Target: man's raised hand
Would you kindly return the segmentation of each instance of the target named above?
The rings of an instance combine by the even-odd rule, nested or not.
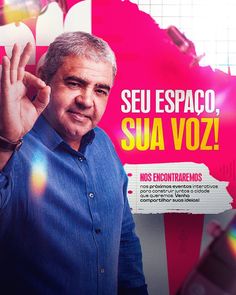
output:
[[[38,117],[46,107],[49,102],[50,92],[50,87],[45,84],[41,79],[25,71],[25,68],[32,52],[32,44],[28,43],[21,54],[19,45],[15,44],[12,50],[12,56],[10,60],[7,56],[3,56],[2,65],[1,90],[0,93],[0,135],[10,141],[15,142],[22,138],[26,133],[30,131]],[[27,96],[27,88],[33,86],[38,92],[36,98],[33,100]]]

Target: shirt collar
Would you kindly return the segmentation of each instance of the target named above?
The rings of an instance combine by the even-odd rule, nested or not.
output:
[[[53,129],[49,123],[42,114],[36,122],[33,128],[33,129],[39,136],[41,140],[49,149],[54,150],[63,142],[67,145],[58,133]],[[84,153],[88,144],[91,144],[95,136],[95,133],[93,129],[83,136],[81,142],[79,152]]]
[[[95,137],[95,132],[93,129],[91,130],[83,136],[80,144],[79,152],[83,153],[83,155],[85,151],[88,144],[92,144],[93,141]]]

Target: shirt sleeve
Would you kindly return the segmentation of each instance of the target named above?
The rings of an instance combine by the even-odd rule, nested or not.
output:
[[[120,245],[119,259],[118,280],[118,295],[146,295],[148,294],[144,276],[143,272],[142,257],[141,247],[139,239],[135,232],[135,225],[133,219],[128,202],[127,195],[127,176],[124,188],[124,194],[125,198],[123,219],[122,226]]]
[[[0,171],[0,213],[3,208],[4,208],[8,201],[11,195],[12,187],[12,177],[13,166],[15,161],[16,155],[16,151],[11,157],[3,169],[3,170]]]

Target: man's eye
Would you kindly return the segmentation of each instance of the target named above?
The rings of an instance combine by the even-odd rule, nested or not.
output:
[[[99,94],[97,95],[102,95],[107,96],[108,94],[109,93],[105,90],[101,89],[97,89],[96,92]]]
[[[77,82],[70,81],[66,83],[69,87],[74,87],[72,88],[80,87],[80,84]]]

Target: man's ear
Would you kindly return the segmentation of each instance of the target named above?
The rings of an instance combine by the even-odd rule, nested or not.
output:
[[[42,79],[43,79],[42,70],[44,63],[46,55],[46,53],[44,53],[40,58],[37,64],[36,69],[36,76]]]

